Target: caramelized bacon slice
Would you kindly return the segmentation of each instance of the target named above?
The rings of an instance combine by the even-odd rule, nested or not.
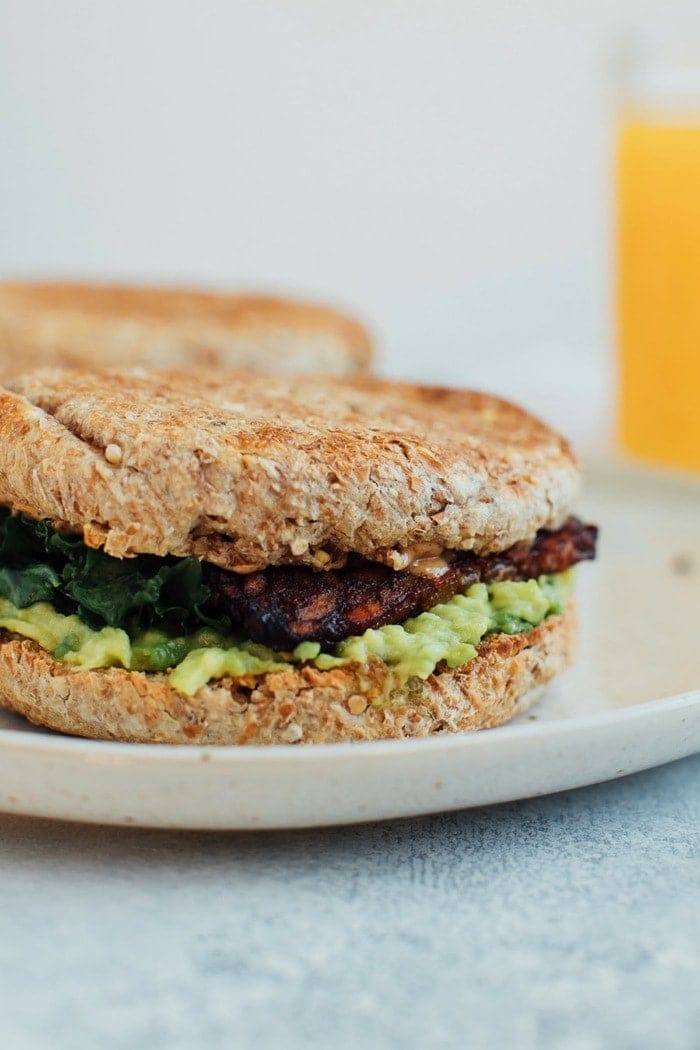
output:
[[[360,560],[350,563],[342,570],[318,571],[305,567],[275,567],[243,577],[211,565],[204,566],[211,593],[210,605],[219,611],[228,613],[234,625],[243,629],[251,639],[285,651],[305,640],[317,641],[327,648],[346,637],[388,624],[397,623],[448,599],[475,583],[525,579],[561,572],[578,562],[595,558],[597,528],[571,517],[555,532],[540,531],[532,543],[519,544],[506,551],[481,557],[469,552],[454,552],[443,573],[430,578],[407,570],[395,571],[386,566]]]

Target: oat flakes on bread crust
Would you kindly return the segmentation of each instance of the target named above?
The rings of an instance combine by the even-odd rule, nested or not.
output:
[[[162,373],[105,371],[92,373],[46,369],[11,380],[0,392],[0,504],[82,530],[86,542],[120,558],[135,553],[201,557],[228,568],[244,571],[273,564],[307,564],[330,567],[350,551],[401,568],[408,561],[405,552],[425,544],[486,554],[534,537],[538,528],[558,529],[569,512],[579,485],[580,467],[564,439],[520,408],[485,394],[388,382],[376,378],[264,377],[221,371]]]
[[[72,735],[131,742],[221,745],[234,744],[323,743],[423,736],[437,732],[473,730],[497,726],[529,707],[538,697],[543,687],[570,664],[575,650],[576,622],[573,606],[563,615],[549,617],[538,627],[521,635],[493,635],[479,646],[478,655],[464,667],[435,673],[424,682],[414,678],[388,707],[363,706],[361,670],[352,666],[325,672],[307,668],[267,675],[247,688],[229,680],[209,684],[190,699],[171,688],[165,675],[120,670],[77,671],[58,661],[34,643],[0,631],[0,704],[36,723]],[[375,684],[380,689],[385,669],[375,664]]]
[[[181,367],[205,365],[244,368],[259,372],[321,371],[336,374],[347,374],[367,369],[372,363],[372,344],[369,334],[359,322],[331,308],[291,300],[251,295],[236,295],[178,288],[140,287],[75,283],[0,282],[0,373],[5,375],[49,364],[77,367],[152,365]]]

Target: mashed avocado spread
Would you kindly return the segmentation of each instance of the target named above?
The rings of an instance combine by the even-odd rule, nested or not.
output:
[[[38,601],[19,609],[10,599],[0,597],[0,627],[32,640],[56,658],[78,669],[114,667],[153,672],[170,670],[169,683],[182,694],[193,695],[211,679],[264,674],[307,663],[324,670],[377,658],[389,666],[396,681],[405,681],[414,676],[425,680],[443,661],[449,667],[461,666],[475,657],[477,644],[491,632],[514,634],[537,627],[548,615],[562,613],[571,585],[572,569],[563,573],[526,581],[472,585],[467,591],[399,625],[389,625],[340,641],[331,653],[322,653],[318,642],[303,642],[292,653],[279,653],[251,641],[207,627],[183,635],[156,625],[130,636],[122,627],[91,628],[77,614],[63,615],[48,601]]]

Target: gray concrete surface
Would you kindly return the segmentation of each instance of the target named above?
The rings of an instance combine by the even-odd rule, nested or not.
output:
[[[186,834],[82,827],[0,817],[0,942],[2,1046],[11,1050],[38,1047],[111,1050],[207,1047],[452,1047],[584,1050],[699,1047],[700,756],[617,782],[516,804],[384,825],[269,835]]]

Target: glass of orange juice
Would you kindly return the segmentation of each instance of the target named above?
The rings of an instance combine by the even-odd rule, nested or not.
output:
[[[700,472],[700,38],[694,51],[687,43],[639,46],[627,62],[617,132],[617,226],[619,374],[618,433],[624,452],[640,460]]]

